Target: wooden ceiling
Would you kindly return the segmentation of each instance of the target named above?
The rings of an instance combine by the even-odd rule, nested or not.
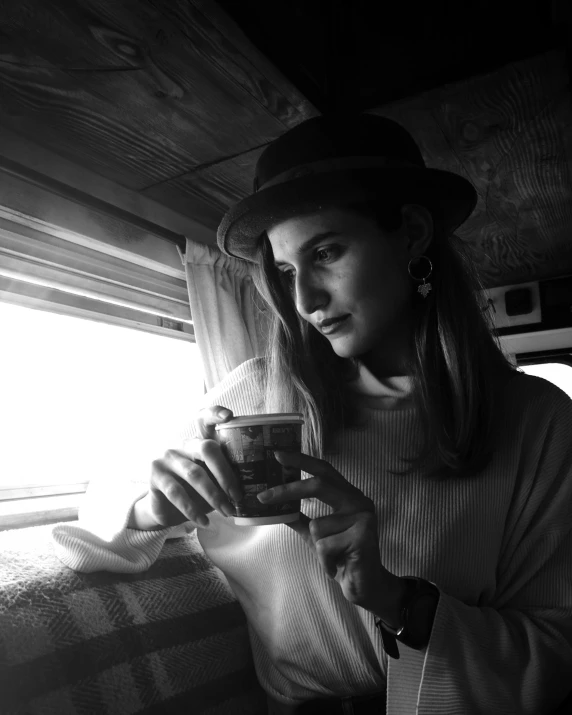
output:
[[[254,166],[264,146],[291,127],[312,116],[339,108],[374,111],[402,122],[420,144],[429,165],[467,175],[479,192],[479,206],[458,234],[470,245],[488,287],[572,274],[572,108],[570,46],[572,35],[572,4],[567,0],[475,0],[466,2],[380,3],[369,0],[134,0],[5,0],[0,7],[0,124],[116,182],[215,229],[228,206],[250,193]]]

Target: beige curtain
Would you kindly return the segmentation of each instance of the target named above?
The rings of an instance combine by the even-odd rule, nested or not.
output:
[[[265,314],[251,277],[250,263],[224,255],[218,248],[187,239],[186,253],[182,257],[186,270],[191,312],[197,345],[203,362],[207,389],[211,389],[230,372],[244,361],[264,354],[266,330]]]

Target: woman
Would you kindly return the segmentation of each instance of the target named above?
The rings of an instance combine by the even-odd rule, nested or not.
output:
[[[187,521],[196,526],[203,549],[223,571],[247,614],[259,679],[268,694],[270,713],[356,712],[485,714],[550,713],[566,696],[572,664],[572,402],[551,384],[515,371],[495,343],[475,295],[478,287],[452,233],[473,211],[477,194],[467,181],[451,173],[427,169],[412,138],[392,121],[368,114],[313,118],[286,133],[267,148],[257,163],[253,194],[227,212],[218,231],[221,250],[257,264],[257,285],[273,313],[268,356],[243,363],[208,395],[196,429],[189,431],[184,449],[172,450],[154,463],[149,487],[129,511],[126,530],[106,546],[88,536],[66,539],[66,526],[54,532],[64,560],[75,568],[146,569],[174,525]],[[279,461],[301,467],[307,478],[259,495],[265,503],[305,499],[301,522],[273,527],[238,527],[230,521],[231,501],[241,499],[240,487],[214,438],[214,426],[233,415],[296,410],[305,416],[304,455],[276,454]]]

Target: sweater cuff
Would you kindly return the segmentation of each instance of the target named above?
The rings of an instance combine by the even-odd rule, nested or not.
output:
[[[91,515],[84,518],[75,523],[58,524],[53,528],[52,533],[55,554],[65,565],[78,572],[89,573],[100,571],[123,573],[135,573],[147,570],[157,558],[166,540],[174,529],[173,527],[150,531],[130,529],[127,526],[134,504],[147,493],[147,486],[117,498],[116,508],[106,515],[103,512],[103,504],[97,504],[98,509],[97,520],[93,511],[96,505],[91,505]],[[127,510],[122,505],[126,496],[130,505]]]
[[[70,524],[60,524],[55,526],[52,532],[55,554],[66,566],[78,572],[87,573],[102,571],[121,573],[137,573],[147,570],[157,558],[172,528],[150,531],[125,529],[109,540],[103,538],[78,525]]]

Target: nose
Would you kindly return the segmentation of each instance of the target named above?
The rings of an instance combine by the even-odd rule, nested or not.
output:
[[[315,274],[303,271],[300,271],[296,274],[295,285],[296,309],[302,317],[309,316],[318,310],[323,308],[329,303],[329,294],[322,282]]]

